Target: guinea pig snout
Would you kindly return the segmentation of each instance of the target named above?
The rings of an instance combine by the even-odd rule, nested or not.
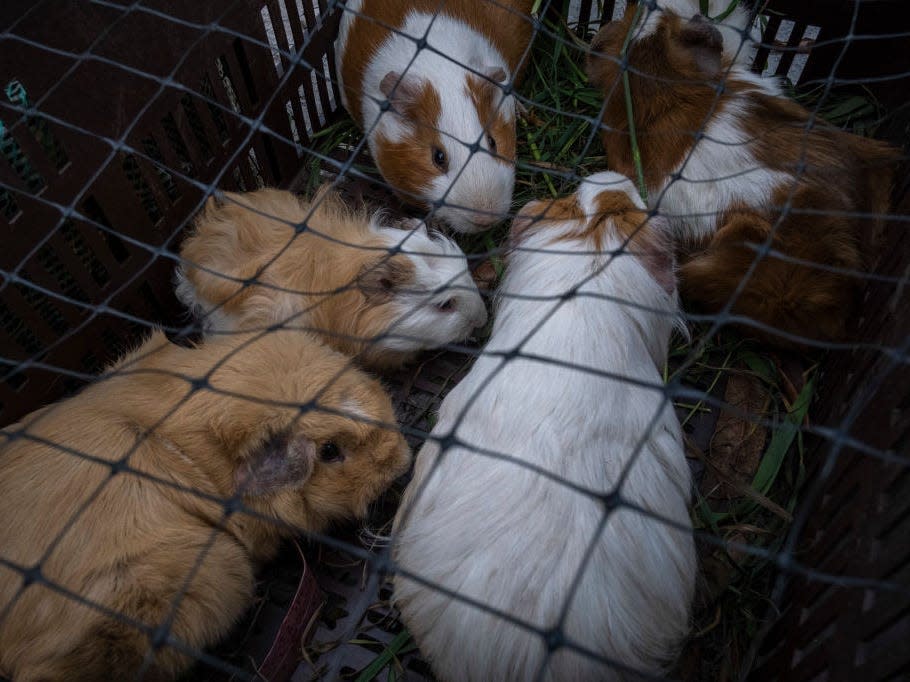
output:
[[[479,306],[470,319],[470,323],[473,329],[484,327],[488,320],[488,313],[481,299]]]

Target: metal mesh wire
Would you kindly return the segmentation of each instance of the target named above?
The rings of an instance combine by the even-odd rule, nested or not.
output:
[[[56,11],[53,2],[4,7],[0,49],[45,56],[53,75],[46,85],[31,86],[28,75],[0,67],[5,93],[0,110],[0,208],[10,246],[3,258],[0,317],[9,348],[0,359],[5,398],[40,386],[48,399],[86,383],[98,384],[131,371],[122,365],[97,377],[101,354],[109,361],[157,327],[181,345],[198,339],[206,321],[181,317],[173,299],[161,296],[173,268],[183,262],[178,247],[185,228],[210,196],[236,203],[221,190],[228,186],[248,191],[270,184],[310,189],[323,180],[349,195],[378,192],[366,200],[399,207],[370,165],[365,132],[337,138],[325,133],[344,120],[328,42],[345,2],[201,3],[199,8],[177,8],[170,3],[97,1],[66,4],[63,17],[93,19],[92,29],[71,42],[54,37],[63,27],[34,28]],[[0,552],[0,567],[21,577],[21,588],[0,613],[0,628],[22,593],[40,587],[101,613],[147,637],[149,647],[137,678],[148,674],[162,649],[172,648],[198,661],[190,678],[262,679],[224,645],[204,651],[171,633],[181,604],[230,519],[250,515],[281,526],[234,496],[225,499],[150,473],[131,459],[141,444],[198,392],[220,392],[209,379],[232,355],[215,360],[205,377],[166,372],[186,383],[182,398],[117,458],[37,436],[30,427],[14,423],[3,430],[0,450],[23,439],[110,469],[110,476],[89,493],[35,563],[22,563]],[[781,334],[732,310],[762,259],[793,259],[773,247],[774,229],[791,213],[790,194],[767,241],[751,245],[755,258],[726,304],[718,313],[685,315],[695,332],[692,342],[677,341],[665,382],[656,384],[605,371],[601,376],[647,388],[689,422],[688,438],[696,449],[714,434],[719,413],[792,444],[812,438],[815,458],[776,541],[764,542],[748,529],[723,536],[708,525],[694,530],[698,545],[763,561],[769,624],[792,596],[792,581],[845,588],[906,604],[910,593],[906,566],[877,577],[810,563],[802,548],[815,513],[849,453],[905,473],[907,452],[867,440],[853,428],[883,387],[903,373],[908,359],[908,337],[826,342],[788,335],[817,355],[823,351],[871,354],[878,362],[837,421],[818,421],[790,402],[765,411],[730,398],[724,373],[697,374],[708,359],[725,353],[713,340],[740,343],[733,325]],[[189,570],[176,581],[169,605],[154,622],[145,622],[45,576],[42,565],[117,477],[131,477],[213,503],[222,510]],[[306,553],[330,596],[318,621],[306,625],[313,642],[298,649],[302,661],[294,679],[356,677],[377,664],[364,651],[386,657],[373,673],[396,678],[429,678],[432,673],[409,644],[389,600],[388,579],[403,570],[392,560],[390,539],[346,533],[309,533]],[[548,315],[515,348],[497,352],[471,342],[447,344],[419,365],[389,376],[401,424],[378,425],[401,430],[415,449],[425,441],[526,467],[519,454],[471,445],[458,437],[462,413],[446,433],[433,431],[435,409],[478,357],[561,363],[523,350]],[[835,51],[811,111],[807,130],[817,126],[835,88],[855,83],[838,72],[854,43],[882,38],[856,31],[865,3],[853,0],[846,34],[826,36],[824,27],[767,13],[764,36],[752,59],[796,83],[807,67],[807,42]],[[518,176],[544,175],[556,198],[572,193],[599,150],[600,117],[530,99],[518,85],[512,92],[530,116],[554,115],[579,126],[575,162],[547,167],[546,157],[516,160]],[[609,8],[584,0],[561,7],[544,0],[534,21],[534,40],[582,60],[595,25],[623,15],[625,2]],[[90,126],[94,94],[73,105],[70,117],[55,91],[90,66],[112,79],[141,83],[142,95],[119,109],[116,100],[103,104],[114,124]],[[636,442],[626,470],[610,491],[593,490],[538,469],[539,476],[600,501],[603,515],[581,563],[583,570],[612,514],[626,508],[686,532],[690,530],[624,496],[623,483],[644,445]],[[403,571],[406,577],[538,635],[550,651],[572,650],[633,674],[624,664],[574,642],[563,630],[568,607],[545,629]],[[148,62],[117,42],[134,22],[172,31],[181,53],[172,61]],[[897,291],[904,286],[906,272],[862,271],[802,262],[805,267],[844,274]],[[114,171],[124,177],[118,189],[131,197],[135,215],[105,215],[110,202],[97,187]],[[282,327],[309,330],[306,308],[273,325],[258,327],[248,345]],[[484,261],[508,257],[507,245],[489,242],[468,254],[469,272]],[[380,536],[387,535],[400,483],[371,516]],[[282,293],[281,288],[258,279],[285,249],[247,280],[213,272],[228,281]],[[555,312],[585,293],[573,290],[535,299]],[[336,411],[315,399],[304,405],[246,397],[261,403],[332,414]],[[284,249],[302,232],[335,238],[312,221],[315,203]],[[97,145],[91,158],[81,160],[68,144],[87,138]],[[741,673],[759,658],[763,632],[757,632]],[[70,345],[85,348],[80,357],[61,362],[55,354]],[[370,343],[413,339],[393,327]],[[893,229],[903,230],[910,217],[898,211],[886,217]],[[83,164],[73,180],[54,190],[55,177]],[[369,630],[376,639],[355,650],[348,641]],[[93,329],[105,347],[78,345]],[[14,421],[25,411],[4,402],[4,414]],[[387,255],[412,252],[404,230],[401,245]],[[419,36],[404,36],[426,50],[436,49]],[[453,140],[475,152],[482,140]],[[323,297],[337,296],[359,285],[353,281]],[[431,222],[446,199],[420,216]],[[37,419],[52,420],[57,406],[51,404]],[[359,602],[337,603],[341,595],[362,595]],[[187,75],[195,63],[206,63],[206,72]],[[607,297],[603,304],[641,305]],[[292,178],[286,169],[297,164],[303,175]],[[680,676],[701,680],[700,673],[679,670]],[[260,22],[245,31],[242,18]],[[256,81],[268,71],[273,84]],[[867,309],[888,303],[866,300]],[[902,73],[868,79],[906,78]],[[217,40],[227,51],[208,49]]]

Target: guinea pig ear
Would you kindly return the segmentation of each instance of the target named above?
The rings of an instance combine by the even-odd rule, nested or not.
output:
[[[723,44],[723,39],[719,30],[709,21],[699,14],[695,14],[687,23],[683,24],[677,38],[693,57],[696,67],[707,76],[717,76],[721,70],[721,60]]]
[[[299,488],[308,480],[313,471],[317,455],[317,449],[314,441],[302,436],[278,432],[253,449],[237,469],[234,476],[235,489],[245,495],[258,496],[272,494],[285,489]]]
[[[397,111],[401,113],[418,100],[421,89],[421,81],[418,77],[407,75],[402,76],[399,72],[389,71],[380,82],[380,91],[389,101]]]
[[[414,287],[415,274],[415,267],[412,261],[406,256],[400,254],[393,256],[384,255],[362,267],[357,279],[357,284],[363,293],[368,302],[375,304],[386,302],[392,299],[397,292],[403,289]]]
[[[479,70],[484,76],[495,83],[505,83],[507,79],[507,75],[504,69],[500,67],[487,66],[480,69]]]

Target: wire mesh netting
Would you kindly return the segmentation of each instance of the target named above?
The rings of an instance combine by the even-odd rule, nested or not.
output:
[[[906,646],[910,594],[906,276],[908,269],[906,170],[910,32],[898,1],[844,0],[820,10],[812,3],[669,0],[641,3],[538,0],[295,0],[198,2],[92,0],[4,4],[0,9],[0,209],[4,229],[0,310],[0,676],[15,680],[98,679],[902,679],[910,675]]]

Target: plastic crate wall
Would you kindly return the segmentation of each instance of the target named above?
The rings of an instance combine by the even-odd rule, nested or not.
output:
[[[0,238],[0,267],[11,276],[0,281],[0,424],[5,425],[74,389],[136,341],[150,323],[186,323],[172,290],[173,254],[182,229],[201,206],[208,186],[246,191],[262,185],[289,186],[306,160],[301,146],[331,120],[340,105],[330,79],[334,26],[324,24],[325,0],[294,2],[251,0],[185,2],[160,0],[123,8],[74,0],[31,3],[16,1],[0,5]],[[277,48],[291,53],[303,46],[301,62],[293,65]]]
[[[324,16],[328,1],[151,1],[131,7],[71,1],[28,3],[16,0],[0,4],[0,120],[4,124],[0,147],[0,267],[35,285],[7,277],[0,300],[0,426],[67,393],[130,345],[144,330],[143,320],[179,325],[183,318],[170,286],[173,263],[163,249],[173,250],[210,184],[226,189],[252,189],[261,183],[293,188],[305,158],[301,147],[336,115],[339,100],[328,78],[337,16]],[[898,679],[909,676],[907,599],[866,589],[833,587],[815,581],[795,580],[785,587],[784,608],[760,649],[754,679]],[[908,584],[910,478],[906,466],[882,463],[845,448],[832,466],[798,551],[800,561],[816,569]],[[855,35],[894,34],[901,3],[894,0],[842,0],[838,2],[774,2],[756,63],[777,74],[794,76],[796,59],[802,56],[798,80],[806,86],[826,81],[835,62],[839,79],[867,79],[880,101],[895,103],[906,90],[907,52],[898,38],[841,42],[856,18]],[[832,354],[825,363],[821,400],[813,407],[814,422],[836,428],[860,397],[867,405],[851,423],[851,437],[906,456],[910,381],[904,363],[891,368],[884,354],[859,350]],[[907,342],[906,290],[889,281],[873,283],[867,292],[868,313],[859,325],[870,338],[893,348]],[[878,273],[902,278],[908,269],[906,222],[893,225]],[[581,36],[596,22],[601,3],[579,0],[564,9]],[[831,443],[820,439],[814,448],[815,476],[821,474]],[[315,72],[274,52],[299,46]],[[602,15],[607,20],[621,9],[621,3],[605,2]],[[18,366],[29,358],[48,365]],[[48,117],[28,116],[31,105]],[[884,372],[881,386],[868,379]]]

